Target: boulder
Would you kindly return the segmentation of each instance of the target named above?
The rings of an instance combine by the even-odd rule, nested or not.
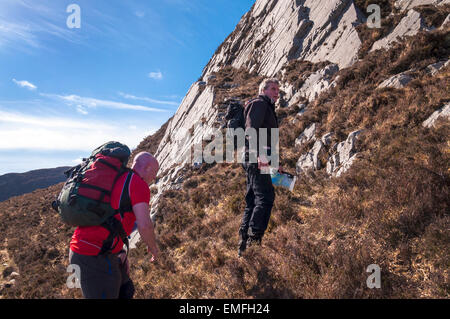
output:
[[[405,72],[395,75],[388,79],[382,82],[378,87],[379,89],[388,87],[393,88],[399,89],[404,88],[413,78],[406,72]]]
[[[412,36],[423,30],[429,30],[422,19],[420,13],[412,9],[408,11],[408,13],[399,23],[393,31],[385,37],[375,42],[371,48],[370,52],[380,49],[389,49],[392,43],[399,40],[406,36]]]
[[[449,14],[444,21],[440,27],[440,29],[443,29],[450,26],[450,14]]]
[[[358,130],[350,133],[345,141],[338,144],[337,145],[336,151],[329,159],[326,166],[326,170],[328,174],[337,177],[348,170],[356,158],[357,154],[355,148],[355,142],[358,136],[363,130]]]
[[[316,99],[322,92],[327,90],[335,85],[336,83],[332,81],[333,75],[339,71],[338,65],[334,64],[330,64],[321,70],[317,72],[310,75],[305,81],[298,93],[301,96],[307,98],[310,102]]]
[[[329,146],[331,144],[332,138],[334,135],[335,134],[331,132],[329,133],[328,133],[323,136],[322,136],[321,140],[322,142],[325,146]]]
[[[324,150],[324,146],[322,142],[318,139],[314,144],[311,150],[305,154],[302,155],[297,162],[296,166],[296,170],[297,174],[305,173],[309,170],[318,170],[321,168],[321,164],[319,159],[319,155],[322,150]]]
[[[312,140],[315,140],[315,136],[317,127],[317,123],[313,123],[304,130],[302,134],[299,135],[295,141],[295,146],[297,147],[301,147],[303,144],[308,142]]]
[[[395,1],[394,6],[402,11],[403,11],[414,8],[414,7],[424,5],[441,5],[450,3],[450,0],[399,0]]]
[[[433,76],[437,74],[440,70],[447,66],[450,62],[450,60],[446,60],[448,61],[440,61],[436,63],[430,65],[426,67],[427,72],[431,74]]]
[[[20,277],[20,274],[16,272],[12,272],[9,277],[12,279],[16,279],[16,278]]]
[[[424,121],[422,125],[425,127],[426,127],[430,128],[434,126],[436,121],[440,118],[450,118],[450,103],[448,103],[441,108],[435,111],[428,119]]]
[[[312,140],[315,140],[315,134],[317,127],[317,123],[313,123],[305,129],[295,141],[295,146],[298,148],[302,146],[304,144]]]

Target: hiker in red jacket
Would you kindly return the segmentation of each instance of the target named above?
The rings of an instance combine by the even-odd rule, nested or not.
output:
[[[109,234],[108,230],[101,226],[88,226],[84,227],[77,227],[70,243],[70,264],[80,266],[80,281],[83,297],[91,299],[132,298],[134,293],[134,287],[129,275],[129,268],[127,254],[123,249],[124,244],[119,237],[115,238],[109,251],[102,252],[101,249]],[[155,239],[153,224],[150,218],[149,210],[150,192],[148,184],[155,179],[159,168],[158,161],[150,153],[142,152],[136,156],[132,165],[132,170],[128,190],[124,188],[129,173],[124,173],[118,180],[113,189],[111,200],[111,204],[114,209],[118,209],[120,199],[129,201],[129,210],[125,212],[122,219],[119,213],[114,217],[121,222],[127,235],[130,235],[136,222],[142,240],[148,245],[148,251],[152,256],[150,261],[154,262],[158,258],[159,252]]]

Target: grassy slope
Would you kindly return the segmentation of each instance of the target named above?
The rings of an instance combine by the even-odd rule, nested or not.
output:
[[[244,203],[245,177],[240,166],[219,164],[201,173],[192,172],[181,191],[171,191],[165,194],[162,206],[165,216],[157,228],[163,255],[158,265],[150,265],[143,246],[132,252],[133,264],[132,269],[140,297],[149,298],[261,298],[340,298],[369,297],[392,298],[429,297],[440,298],[449,296],[449,258],[446,252],[449,241],[449,130],[449,122],[441,122],[433,129],[422,128],[421,124],[432,112],[450,100],[448,68],[432,79],[423,68],[448,56],[449,31],[421,34],[389,51],[369,55],[350,69],[341,71],[338,86],[310,105],[305,115],[292,125],[295,106],[282,110],[281,143],[286,155],[283,165],[292,171],[300,152],[292,147],[295,137],[312,122],[320,122],[318,137],[331,130],[336,133],[336,142],[344,139],[350,131],[362,128],[367,130],[358,143],[360,158],[348,173],[338,179],[328,179],[322,170],[301,178],[292,194],[279,188],[272,217],[262,250],[250,250],[242,260],[236,257],[237,234]],[[413,67],[417,69],[414,80],[404,89],[374,89],[385,78]],[[368,289],[366,267],[374,263],[382,268],[382,289]]]

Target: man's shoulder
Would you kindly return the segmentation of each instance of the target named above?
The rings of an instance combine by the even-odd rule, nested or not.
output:
[[[268,105],[267,101],[266,101],[260,96],[259,96],[249,100],[246,104],[246,108],[248,107],[252,107],[257,106],[258,108],[263,107],[267,107]]]
[[[133,174],[131,179],[130,184],[131,191],[141,190],[144,189],[148,189],[148,185],[147,184],[137,173],[133,172],[131,173]]]
[[[263,101],[261,96],[256,96],[258,97],[255,97],[247,101],[245,105],[248,105],[259,102],[263,102]]]

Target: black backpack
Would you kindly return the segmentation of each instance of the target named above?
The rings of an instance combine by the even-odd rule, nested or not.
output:
[[[226,127],[235,129],[239,128],[243,128],[245,131],[245,125],[244,108],[240,102],[238,101],[231,101],[227,109],[227,112],[225,118],[227,120],[227,124]]]

